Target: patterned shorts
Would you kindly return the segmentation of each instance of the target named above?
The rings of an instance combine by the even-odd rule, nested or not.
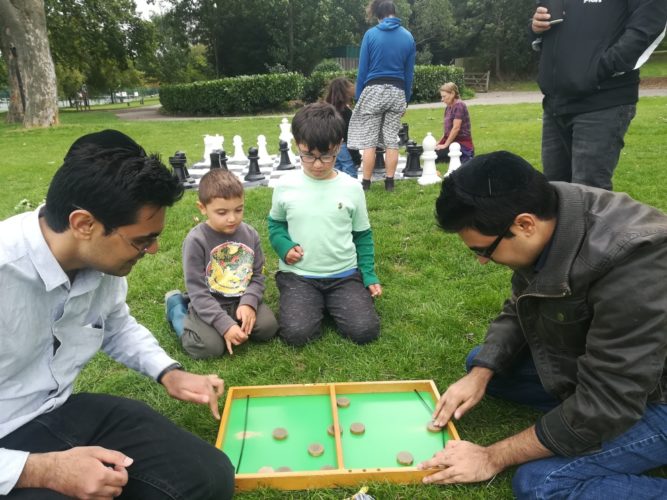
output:
[[[392,149],[398,149],[399,140],[398,135],[401,124],[401,118],[406,108],[405,91],[397,87],[389,84],[379,84],[365,87],[353,111],[348,130],[348,148],[362,150],[370,148],[381,147]]]

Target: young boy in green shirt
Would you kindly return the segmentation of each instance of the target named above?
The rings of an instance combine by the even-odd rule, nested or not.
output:
[[[329,313],[341,335],[359,344],[370,342],[379,336],[380,324],[372,299],[381,295],[382,289],[374,270],[374,245],[363,191],[358,181],[335,170],[334,164],[344,136],[345,122],[332,105],[325,103],[313,103],[299,110],[292,121],[292,130],[299,152],[303,169],[283,176],[274,190],[271,210],[268,218],[270,243],[280,258],[276,281],[280,294],[280,334],[289,345],[302,345],[321,334],[321,324],[325,310]]]

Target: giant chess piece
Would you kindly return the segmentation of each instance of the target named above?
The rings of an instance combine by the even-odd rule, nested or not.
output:
[[[233,164],[246,164],[248,160],[243,151],[243,142],[241,136],[235,135],[233,138],[234,153],[232,157],[228,159],[228,163]]]
[[[406,145],[407,157],[406,165],[403,171],[403,178],[419,177],[422,175],[423,171],[420,164],[420,157],[423,152],[423,147],[418,145],[413,141],[408,141]]]
[[[291,125],[288,120],[288,119],[284,117],[279,125],[281,132],[279,136],[279,140],[287,143],[288,147],[288,155],[291,163],[295,166],[298,162],[297,157],[293,153],[291,148],[291,144],[293,137],[291,130]]]
[[[384,176],[386,172],[385,165],[384,157],[385,149],[381,147],[377,147],[376,152],[375,163],[373,171],[373,175],[382,176]]]
[[[210,157],[211,169],[217,168],[221,168],[228,171],[226,152],[222,149],[217,149],[211,152]]]
[[[248,152],[249,168],[248,173],[243,179],[250,182],[260,181],[266,178],[261,172],[258,160],[259,160],[258,149],[254,147],[250,147]]]
[[[174,175],[183,186],[186,189],[190,189],[196,187],[196,181],[190,176],[186,166],[187,159],[185,153],[177,150],[173,157],[169,157],[169,162],[172,167]]]
[[[446,178],[449,175],[454,171],[461,166],[461,159],[460,161],[461,153],[461,149],[460,144],[456,142],[452,142],[449,147],[449,151],[448,155],[450,159],[449,167],[445,175]]]
[[[290,162],[289,153],[288,155],[289,148],[288,143],[282,140],[279,143],[280,158],[280,162],[275,170],[291,170],[296,167]]]
[[[424,152],[422,157],[424,161],[423,164],[423,175],[418,180],[419,185],[427,185],[442,182],[442,180],[438,174],[435,161],[437,159],[437,155],[435,151],[436,139],[432,136],[431,132],[428,132],[422,143],[422,145]]]
[[[268,166],[273,164],[273,157],[268,153],[267,148],[267,141],[266,136],[260,134],[257,138],[257,142],[259,158],[258,163],[262,165]]]
[[[399,141],[399,147],[403,147],[407,145],[410,140],[409,135],[409,125],[406,123],[402,123],[401,128],[400,128],[398,133]]]

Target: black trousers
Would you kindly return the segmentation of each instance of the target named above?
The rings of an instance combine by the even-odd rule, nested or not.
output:
[[[37,453],[67,450],[79,446],[99,446],[121,452],[135,460],[128,470],[129,479],[119,498],[142,500],[170,499],[174,500],[227,499],[233,497],[234,481],[234,468],[226,455],[200,438],[180,428],[142,402],[107,395],[82,393],[71,396],[64,405],[53,411],[40,416],[1,439],[0,447]],[[57,492],[43,489],[13,489],[6,498],[10,499],[51,500],[67,498]]]

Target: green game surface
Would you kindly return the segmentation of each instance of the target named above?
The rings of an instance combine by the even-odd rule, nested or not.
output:
[[[238,398],[231,406],[222,448],[237,469],[237,474],[256,473],[263,467],[289,467],[294,471],[318,471],[325,465],[337,467],[335,438],[327,434],[327,427],[334,422],[330,395],[299,395]],[[430,457],[439,450],[450,437],[445,429],[439,433],[429,432],[426,427],[435,403],[429,393],[420,391],[421,398],[413,391],[400,392],[337,394],[349,398],[351,405],[346,408],[337,408],[340,426],[344,469],[355,469],[401,467],[396,460],[396,453],[408,450],[414,457],[414,465]],[[323,444],[325,451],[320,457],[311,457],[308,452],[308,446],[313,443]],[[288,437],[281,441],[274,439],[271,434],[277,426],[287,429]],[[353,435],[349,429],[353,422],[362,422],[366,429],[363,435]]]

